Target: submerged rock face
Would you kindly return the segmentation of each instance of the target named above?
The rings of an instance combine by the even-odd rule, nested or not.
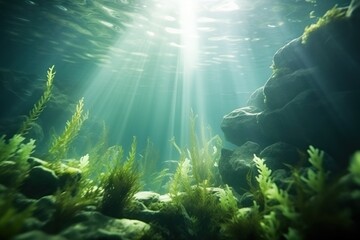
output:
[[[276,52],[273,61],[274,72],[265,85],[254,92],[248,101],[247,105],[233,111],[225,116],[221,125],[226,140],[240,147],[248,141],[256,142],[263,148],[279,142],[289,144],[304,153],[310,144],[328,153],[336,162],[339,167],[346,166],[351,155],[360,148],[360,36],[360,20],[359,1],[353,1],[349,8],[337,9],[337,16],[333,17],[325,24],[310,32],[305,42],[303,36],[295,39]],[[224,155],[221,161],[230,162]],[[229,175],[229,168],[221,173]]]

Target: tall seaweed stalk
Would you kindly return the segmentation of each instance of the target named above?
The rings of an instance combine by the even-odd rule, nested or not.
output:
[[[38,118],[45,108],[50,99],[51,99],[53,86],[53,81],[55,76],[54,65],[48,69],[47,74],[46,88],[43,94],[36,104],[35,103],[32,109],[31,109],[29,113],[18,132],[19,135],[25,136],[31,129],[33,124]]]
[[[76,106],[76,110],[72,116],[71,120],[66,122],[66,125],[64,130],[62,134],[54,139],[49,150],[49,153],[54,157],[59,160],[65,157],[68,151],[70,144],[75,138],[78,134],[84,122],[88,117],[88,112],[84,113],[83,111],[84,105],[84,100],[85,99],[81,98]]]

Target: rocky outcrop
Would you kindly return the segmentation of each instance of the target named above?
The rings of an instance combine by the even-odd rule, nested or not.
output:
[[[300,160],[310,144],[328,153],[334,161],[338,170],[348,166],[348,160],[356,150],[360,149],[360,58],[360,24],[359,1],[353,1],[349,8],[330,10],[329,14],[323,17],[324,21],[305,30],[304,35],[290,42],[276,52],[273,59],[273,73],[264,85],[253,93],[246,106],[236,109],[224,117],[221,127],[224,133],[226,140],[240,147],[248,141],[256,142],[263,149],[271,145],[281,143],[287,144],[288,149],[296,148],[298,153],[294,158]],[[233,160],[236,150],[221,156],[220,165],[225,165]],[[231,167],[221,172],[225,179],[232,175],[228,172],[236,173],[237,169]],[[281,168],[283,159],[277,159],[281,164],[275,164],[275,168]]]

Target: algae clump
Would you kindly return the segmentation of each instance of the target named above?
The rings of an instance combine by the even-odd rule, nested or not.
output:
[[[340,8],[338,8],[335,4],[335,6],[326,12],[317,22],[306,27],[302,36],[301,35],[301,40],[302,44],[306,44],[312,36],[314,33],[327,26],[331,23],[336,21],[343,20],[346,16],[346,9]]]
[[[133,195],[140,189],[140,175],[137,170],[135,165],[136,153],[136,138],[134,137],[131,145],[131,149],[125,162],[123,162],[123,152],[121,147],[118,153],[117,160],[118,160],[117,164],[110,172],[110,173],[104,176],[100,186],[103,190],[102,199],[100,205],[100,212],[108,216],[117,218],[122,216],[126,208],[129,207],[132,200]]]

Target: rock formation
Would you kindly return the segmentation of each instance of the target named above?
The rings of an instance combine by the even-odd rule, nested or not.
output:
[[[359,29],[360,24],[359,1],[353,1],[348,8],[332,8],[316,23],[306,28],[303,35],[293,40],[277,51],[273,58],[273,73],[263,86],[255,91],[248,101],[246,106],[236,109],[224,117],[221,126],[225,136],[226,140],[240,147],[250,141],[260,146],[256,153],[270,146],[288,146],[288,152],[300,152],[293,160],[280,158],[276,160],[273,155],[271,162],[278,168],[284,167],[283,163],[287,164],[301,161],[310,145],[322,150],[328,154],[335,164],[336,170],[340,171],[348,165],[348,160],[356,150],[360,150],[360,33]],[[248,165],[249,159],[238,159],[239,152],[235,148],[233,152],[225,150],[219,165],[222,176],[226,179],[235,175],[237,180],[244,179],[242,167],[235,163],[241,160]],[[259,155],[266,159],[267,155]],[[280,155],[282,151],[277,151]]]

